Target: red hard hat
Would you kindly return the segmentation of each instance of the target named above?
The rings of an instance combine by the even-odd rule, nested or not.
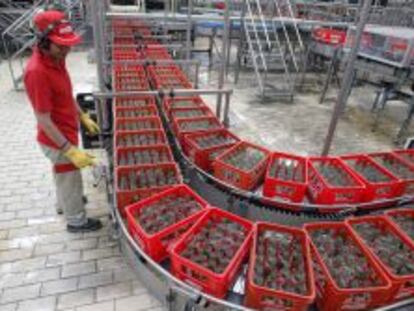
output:
[[[51,10],[38,13],[34,18],[33,22],[39,32],[44,33],[48,32],[47,37],[54,43],[60,45],[68,46],[72,46],[81,43],[81,36],[74,32],[72,27],[67,20],[65,15],[62,11]]]

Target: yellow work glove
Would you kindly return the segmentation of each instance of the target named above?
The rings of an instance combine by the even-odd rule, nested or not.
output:
[[[89,135],[97,135],[100,131],[98,124],[93,120],[91,118],[88,113],[81,112],[80,116],[80,120],[82,124],[86,129]]]
[[[71,146],[64,154],[66,158],[68,158],[76,167],[80,169],[90,166],[96,165],[97,163],[94,156],[87,153],[73,146]]]

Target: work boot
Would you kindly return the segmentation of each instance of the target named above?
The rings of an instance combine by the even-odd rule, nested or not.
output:
[[[102,224],[100,220],[99,219],[91,218],[87,218],[87,219],[86,223],[80,226],[75,226],[68,224],[67,227],[67,231],[71,233],[78,233],[87,232],[96,231],[102,228]]]

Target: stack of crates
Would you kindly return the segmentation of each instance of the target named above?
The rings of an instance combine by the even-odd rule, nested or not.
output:
[[[177,165],[174,161],[158,111],[154,96],[134,96],[132,97],[118,97],[113,101],[114,131],[114,149],[115,189],[118,207],[122,215],[126,216],[124,210],[126,206],[150,196],[182,182],[181,174]],[[118,91],[130,91],[149,90],[150,88],[144,66],[132,65],[116,65],[113,69],[113,90]],[[127,39],[134,38],[135,30],[140,34],[148,34],[146,28],[141,25],[131,25],[120,26],[121,28],[115,31],[114,42],[122,42]],[[136,49],[118,47],[114,45],[114,57],[119,60],[131,59],[138,60],[139,55]]]

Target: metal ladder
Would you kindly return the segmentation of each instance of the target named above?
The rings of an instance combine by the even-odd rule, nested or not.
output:
[[[34,15],[44,8],[52,2],[56,3],[58,1],[39,0],[34,5],[18,18],[3,31],[2,36],[3,45],[14,87],[17,90],[21,89],[20,86],[23,78],[24,66],[24,56],[27,50],[35,44],[36,38],[32,30],[32,22]],[[79,29],[82,25],[82,14],[79,13],[81,9],[82,1],[80,0],[61,0],[59,4],[68,14],[75,28]]]
[[[242,17],[243,35],[245,42],[242,47],[239,47],[238,58],[238,65],[242,64],[240,58],[244,56],[246,64],[249,59],[255,72],[261,97],[265,99],[267,93],[273,97],[286,97],[293,101],[296,74],[300,69],[300,62],[297,56],[297,50],[303,52],[303,43],[296,23],[293,18],[294,14],[289,0],[245,0],[245,8]],[[292,27],[288,27],[286,20],[287,19]],[[294,43],[297,43],[299,48],[295,48]],[[271,94],[268,92],[272,90]]]

